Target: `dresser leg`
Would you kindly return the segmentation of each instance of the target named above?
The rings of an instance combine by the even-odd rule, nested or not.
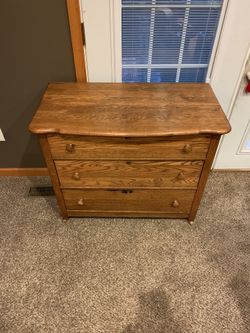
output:
[[[192,220],[188,220],[188,223],[191,225],[195,224],[194,223],[194,221]]]

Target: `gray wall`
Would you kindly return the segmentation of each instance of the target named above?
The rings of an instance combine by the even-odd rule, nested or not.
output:
[[[29,133],[27,128],[38,105],[43,92],[50,81],[75,81],[75,76],[66,5],[66,0],[0,0],[0,126],[7,141],[0,143],[0,168],[38,167],[43,167],[44,163],[37,140],[36,136]]]

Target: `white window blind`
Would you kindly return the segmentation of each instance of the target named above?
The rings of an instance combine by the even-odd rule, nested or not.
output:
[[[223,1],[224,0],[122,0],[122,80],[125,82],[205,82],[207,71],[216,33]]]

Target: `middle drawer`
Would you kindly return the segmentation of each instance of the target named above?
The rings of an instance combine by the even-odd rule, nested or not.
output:
[[[196,188],[198,183],[203,164],[203,161],[98,161],[56,160],[55,162],[60,182],[62,188],[170,188],[178,188],[182,187],[187,188]]]

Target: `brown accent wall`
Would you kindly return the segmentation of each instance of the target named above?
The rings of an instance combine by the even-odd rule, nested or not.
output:
[[[28,132],[27,128],[48,82],[55,81],[75,81],[75,74],[66,5],[66,0],[0,0],[0,126],[7,141],[0,143],[0,168],[43,167],[44,163],[36,137]]]

